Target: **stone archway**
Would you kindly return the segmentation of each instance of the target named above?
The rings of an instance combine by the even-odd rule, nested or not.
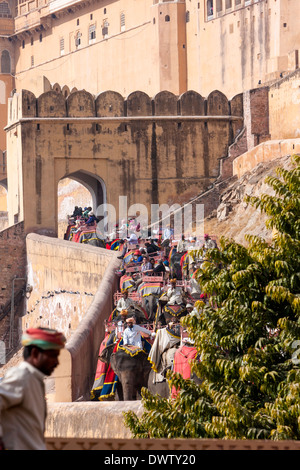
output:
[[[102,178],[83,170],[79,170],[65,176],[59,181],[58,190],[58,208],[57,229],[58,237],[61,238],[66,227],[67,221],[67,215],[71,215],[75,207],[76,206],[84,208],[85,207],[91,207],[96,215],[97,208],[106,202],[106,186]]]
[[[95,213],[98,206],[104,204],[106,201],[106,187],[103,179],[96,175],[94,175],[88,172],[83,170],[79,170],[72,173],[68,175],[68,177],[77,181],[88,189],[91,194],[92,198],[92,206]]]

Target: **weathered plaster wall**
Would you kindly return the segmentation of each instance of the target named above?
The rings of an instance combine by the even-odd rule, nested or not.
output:
[[[273,85],[269,87],[269,112],[270,132],[273,140],[282,139],[300,138],[300,115],[299,111],[300,101],[300,70],[298,70],[284,78]]]
[[[132,411],[141,417],[143,408],[140,401],[134,401],[126,402],[122,401],[120,402],[100,402],[56,403],[49,403],[45,435],[46,438],[75,438],[73,437],[95,439],[95,438],[118,439],[131,438],[131,433],[129,429],[125,427],[122,413],[125,411]]]
[[[23,329],[37,325],[59,329],[69,338],[86,314],[92,302],[112,258],[112,254],[108,250],[34,234],[29,234],[26,239],[27,255],[27,282],[34,288],[27,302],[26,314],[22,319]]]

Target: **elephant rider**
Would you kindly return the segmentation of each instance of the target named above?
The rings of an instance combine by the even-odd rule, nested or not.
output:
[[[110,334],[109,338],[106,342],[106,346],[107,346],[113,343],[119,339],[123,336],[124,329],[124,325],[126,321],[126,319],[128,315],[128,311],[125,309],[120,312],[120,313],[113,321],[115,328]]]
[[[151,273],[152,273],[153,267],[152,263],[150,262],[148,257],[147,256],[143,256],[143,261],[141,267],[141,272],[145,274],[150,272]]]
[[[173,305],[177,304],[179,305],[184,304],[183,295],[183,291],[180,286],[176,286],[176,279],[171,279],[170,283],[171,285],[167,291],[166,294],[167,305]]]
[[[147,329],[136,324],[135,321],[135,317],[131,317],[126,319],[126,322],[127,326],[124,332],[123,337],[123,345],[131,345],[136,346],[141,349],[143,349],[141,333],[142,332],[148,335],[149,336],[153,337],[155,336],[155,332],[151,332]]]
[[[122,297],[118,300],[116,308],[120,313],[123,310],[134,310],[134,301],[128,297],[128,291],[126,290],[122,290]]]
[[[204,237],[204,241],[203,248],[205,253],[207,250],[216,248],[217,246],[216,242],[213,240],[211,238],[208,234],[205,234]]]

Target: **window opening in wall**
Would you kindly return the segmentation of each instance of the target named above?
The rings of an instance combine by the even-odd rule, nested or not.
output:
[[[217,0],[216,3],[216,12],[219,17],[220,13],[221,15],[223,11],[223,4],[222,0]]]
[[[190,12],[188,11],[186,11],[186,23],[190,22]]]
[[[64,38],[60,38],[60,43],[59,41],[60,49],[60,55],[64,55],[65,50],[64,49]]]
[[[123,11],[120,15],[120,27],[121,31],[124,31],[125,29],[125,14]]]
[[[241,4],[241,0],[235,0],[235,6],[240,6]]]
[[[207,0],[206,6],[207,10],[206,12],[207,14],[207,19],[209,20],[213,18],[213,0]]]
[[[75,46],[78,47],[81,45],[81,38],[82,34],[79,32],[77,32],[75,38]]]
[[[90,20],[94,19],[93,18],[93,14],[90,14]]]
[[[1,73],[11,73],[11,60],[9,52],[7,50],[3,50],[1,56]]]
[[[25,46],[25,40],[22,40],[22,47],[24,50]]]
[[[7,2],[1,2],[0,5],[0,17],[5,18],[10,18],[12,17],[11,12],[9,8],[9,6]]]
[[[31,37],[31,45],[33,45],[33,41],[34,43],[33,38],[33,37]]]
[[[165,17],[165,22],[170,22],[170,17],[171,16],[167,15]]]
[[[42,34],[42,32],[39,37],[39,41],[42,42],[42,37],[43,39]]]
[[[77,27],[79,24],[79,19],[77,19],[77,23],[76,21]]]
[[[232,0],[226,0],[225,5],[226,10],[227,10],[232,8]]]
[[[94,24],[89,26],[89,44],[91,44],[95,42],[96,38],[96,25]]]
[[[35,66],[34,65],[34,56],[31,56],[31,67]]]
[[[109,24],[106,18],[103,22],[102,29],[102,34],[105,39],[108,35],[108,28]]]

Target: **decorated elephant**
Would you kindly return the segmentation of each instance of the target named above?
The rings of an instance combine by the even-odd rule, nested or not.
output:
[[[155,340],[149,353],[148,359],[151,364],[152,369],[151,369],[148,380],[148,388],[152,394],[158,394],[163,397],[169,397],[169,387],[166,378],[166,374],[167,370],[172,369],[175,354],[180,344],[181,337],[180,334],[180,326],[175,324],[172,328],[170,324],[169,327],[163,328],[157,330]]]
[[[186,303],[169,305],[164,295],[158,300],[158,306],[157,306],[155,322],[156,326],[159,324],[163,326],[168,324],[170,322],[175,322],[173,323],[179,322],[180,318],[187,314]]]
[[[195,373],[191,371],[191,360],[197,360],[197,352],[196,348],[188,344],[177,344],[164,351],[161,356],[160,374],[156,372],[152,369],[149,375],[148,386],[149,391],[153,394],[158,394],[163,398],[168,398],[171,394],[174,399],[178,392],[174,387],[170,390],[169,384],[166,378],[166,372],[169,370],[180,374],[185,379],[190,379],[199,385],[202,381]]]
[[[155,315],[158,303],[158,300],[160,296],[162,291],[162,287],[160,282],[142,282],[138,288],[138,292],[142,300],[142,304],[146,311],[148,315],[149,320],[151,321],[155,319]]]
[[[105,241],[98,237],[97,232],[95,228],[91,229],[93,230],[88,229],[81,232],[79,237],[78,242],[86,244],[103,248],[105,248]]]
[[[109,367],[106,376],[103,387],[104,391],[103,395],[104,399],[107,397],[111,397],[118,388],[118,400],[132,400],[139,399],[142,386],[143,387],[147,387],[151,365],[147,359],[148,354],[145,350],[132,346],[122,346],[122,340],[118,343],[114,343],[104,348],[100,356],[100,360],[107,363]]]
[[[148,380],[148,387],[149,391],[153,394],[159,394],[163,398],[168,398],[170,394],[169,384],[166,378],[166,374],[168,370],[172,370],[174,361],[174,356],[178,349],[178,345],[168,349],[162,353],[161,358],[161,365],[160,372],[157,372],[153,369],[151,369]]]

